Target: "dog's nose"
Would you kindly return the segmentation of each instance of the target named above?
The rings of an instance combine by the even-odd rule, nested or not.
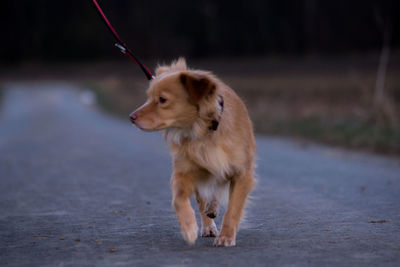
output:
[[[136,113],[131,113],[130,115],[130,119],[132,123],[135,123],[135,119],[136,120],[138,116],[137,117]]]

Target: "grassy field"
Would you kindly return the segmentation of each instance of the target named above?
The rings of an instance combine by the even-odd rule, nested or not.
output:
[[[336,145],[384,153],[400,155],[400,51],[395,51],[391,54],[386,79],[385,90],[387,97],[387,102],[382,111],[373,108],[373,98],[379,54],[334,56],[322,58],[283,58],[219,59],[199,61],[188,60],[189,66],[212,71],[235,90],[245,101],[257,132],[264,134],[289,136]],[[40,65],[30,64],[20,66],[16,69],[8,68],[0,68],[0,82],[27,80],[28,81],[59,80],[78,83],[94,91],[101,106],[106,110],[123,118],[127,118],[129,113],[144,103],[148,82],[137,67],[127,60],[120,62],[92,62],[77,64]],[[145,62],[149,66],[154,67],[156,62]]]
[[[337,145],[390,154],[400,154],[400,72],[398,56],[394,55],[388,69],[385,88],[388,97],[387,112],[378,113],[372,108],[373,102],[373,90],[375,85],[376,69],[378,62],[378,56],[371,55],[367,57],[333,58],[321,60],[317,59],[285,60],[286,59],[229,60],[194,62],[193,68],[211,69],[243,98],[248,108],[257,132],[265,134],[290,136]],[[88,82],[87,87],[94,89],[98,96],[99,103],[105,108],[115,114],[125,117],[137,107],[144,103],[147,81],[141,76],[136,77],[128,76],[111,75],[95,82]]]

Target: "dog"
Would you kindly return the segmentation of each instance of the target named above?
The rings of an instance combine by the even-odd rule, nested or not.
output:
[[[164,130],[164,137],[169,145],[173,161],[173,171],[171,179],[172,202],[183,237],[190,244],[194,244],[197,238],[199,229],[196,221],[195,214],[190,202],[190,197],[195,194],[201,216],[201,237],[215,237],[214,246],[235,246],[238,227],[242,217],[248,195],[252,190],[256,182],[254,175],[254,157],[256,146],[252,124],[245,105],[234,91],[211,73],[206,71],[189,69],[184,58],[180,58],[169,65],[159,66],[156,70],[156,75],[150,83],[147,93],[147,101],[140,107],[130,114],[130,120],[135,126],[144,131],[155,131]],[[228,201],[221,228],[219,233],[213,219],[218,215],[220,204],[224,199]]]

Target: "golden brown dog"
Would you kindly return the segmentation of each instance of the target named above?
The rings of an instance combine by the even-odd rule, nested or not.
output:
[[[131,121],[139,128],[145,131],[165,130],[165,139],[169,143],[173,161],[173,173],[171,179],[172,201],[183,236],[188,243],[193,244],[197,238],[198,230],[194,211],[190,203],[190,198],[194,193],[199,206],[202,221],[201,236],[217,237],[213,243],[217,246],[234,246],[239,222],[242,216],[247,197],[255,184],[255,180],[253,176],[254,162],[254,154],[256,147],[252,125],[245,106],[235,92],[209,72],[187,69],[185,59],[181,58],[169,66],[157,67],[156,76],[151,82],[147,94],[147,102],[130,115]],[[224,197],[228,195],[228,206],[224,216],[220,233],[219,234],[213,219],[217,216],[220,204]]]

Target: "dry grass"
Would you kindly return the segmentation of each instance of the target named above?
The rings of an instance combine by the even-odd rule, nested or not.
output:
[[[383,119],[376,114],[372,108],[376,71],[375,67],[376,59],[372,56],[366,60],[362,58],[349,60],[317,61],[308,62],[304,61],[297,62],[283,61],[265,62],[261,60],[253,60],[237,62],[222,61],[216,62],[199,62],[200,68],[212,69],[242,97],[246,103],[258,133],[294,136],[332,144],[365,149],[379,152],[400,154],[400,127],[398,123],[400,116],[400,69],[396,61],[391,65],[387,74],[386,87],[391,113],[390,121]],[[127,117],[129,113],[145,101],[145,90],[148,82],[142,77],[128,77],[110,76],[87,85],[97,91],[100,104],[112,112]]]
[[[223,59],[208,61],[187,61],[195,68],[211,70],[234,89],[245,101],[258,133],[293,136],[338,145],[400,155],[400,51],[394,51],[390,58],[385,87],[387,100],[381,111],[373,108],[373,94],[379,55],[355,55],[317,59],[288,59],[282,58],[236,59]],[[101,106],[113,113],[126,118],[131,112],[145,101],[145,93],[148,83],[135,65],[128,61],[101,63],[64,64],[53,66],[32,64],[22,65],[16,69],[4,68],[0,70],[0,82],[14,80],[66,80],[80,83],[96,91]],[[155,66],[155,63],[145,62],[150,66]]]

